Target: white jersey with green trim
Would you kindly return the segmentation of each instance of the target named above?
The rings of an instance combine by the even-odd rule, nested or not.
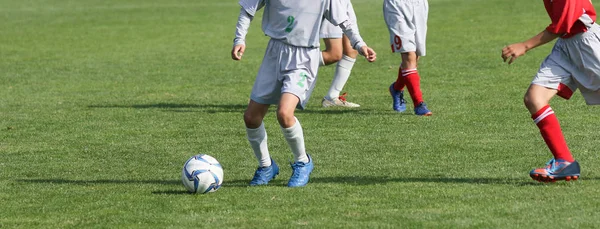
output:
[[[290,45],[302,47],[319,47],[320,43],[319,36],[322,19],[328,19],[332,24],[337,25],[349,21],[346,9],[340,0],[244,0],[240,0],[239,3],[246,12],[251,16],[255,16],[256,11],[264,7],[264,11],[262,23],[262,29],[265,34],[270,37],[281,41]],[[356,28],[356,31],[350,31],[357,34],[354,38],[359,40],[353,41],[353,43],[363,42]]]

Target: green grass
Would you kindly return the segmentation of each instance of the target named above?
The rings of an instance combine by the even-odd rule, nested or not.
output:
[[[599,108],[585,106],[580,93],[568,101],[557,99],[551,103],[561,122],[566,139],[584,171],[580,182],[540,184],[529,179],[528,170],[542,165],[551,156],[522,103],[522,96],[543,58],[550,52],[551,44],[533,50],[509,67],[499,58],[502,46],[530,38],[550,23],[541,2],[510,0],[430,0],[430,12],[427,55],[419,65],[425,99],[435,116],[418,118],[410,113],[399,114],[392,111],[387,88],[396,76],[399,57],[389,52],[388,34],[381,11],[381,0],[353,0],[363,37],[378,53],[378,61],[369,65],[363,58],[357,62],[345,90],[349,92],[349,100],[363,105],[355,110],[320,108],[320,98],[327,92],[334,67],[321,68],[318,83],[307,110],[296,112],[304,130],[307,148],[315,160],[315,170],[307,187],[296,189],[284,187],[291,172],[286,163],[292,157],[272,111],[265,120],[272,155],[282,168],[280,176],[265,187],[246,187],[257,164],[246,139],[242,115],[268,39],[260,32],[260,16],[253,21],[247,41],[248,46],[242,62],[231,61],[229,54],[239,9],[236,1],[46,0],[0,1],[0,228],[261,228],[360,228],[593,228],[600,224],[600,202],[597,197],[600,186],[600,159],[597,150]],[[179,178],[184,160],[199,152],[215,156],[225,167],[225,182],[219,191],[205,195],[188,195]]]

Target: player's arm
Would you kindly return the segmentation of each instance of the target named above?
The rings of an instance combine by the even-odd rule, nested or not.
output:
[[[253,16],[249,15],[244,8],[241,8],[236,27],[235,37],[231,54],[233,60],[241,60],[243,54],[245,50],[245,38],[248,32]]]
[[[566,33],[570,33],[573,26],[584,12],[584,9],[580,6],[581,1],[568,0],[564,1],[544,1],[546,10],[550,17],[551,23],[545,30],[526,41],[510,45],[503,48],[502,53],[502,58],[510,64],[518,57],[523,55],[528,51],[539,46],[547,43]]]
[[[365,43],[360,35],[357,27],[356,24],[350,22],[350,20],[347,20],[338,25],[342,28],[342,29],[344,33],[349,39],[351,42],[353,48],[355,49],[362,55],[370,62],[374,62],[376,59],[376,54],[374,50],[367,46],[367,44]]]
[[[241,7],[237,22],[235,35],[233,47],[231,51],[231,55],[233,60],[241,60],[243,54],[245,50],[245,38],[248,32],[248,30],[256,12],[265,5],[264,0],[240,0],[239,5],[240,3]]]
[[[360,35],[359,30],[357,24],[352,22],[349,18],[347,13],[339,0],[331,0],[329,3],[328,9],[325,13],[324,17],[333,24],[339,26],[343,30],[344,34],[348,37],[351,42],[353,48],[355,49],[362,55],[370,62],[376,61],[376,54],[374,50],[368,47]]]
[[[508,64],[513,63],[515,59],[523,55],[528,51],[532,49],[547,43],[555,39],[561,35],[559,34],[552,33],[546,29],[535,36],[523,42],[512,44],[507,46],[502,49],[502,57],[505,63],[508,59]]]

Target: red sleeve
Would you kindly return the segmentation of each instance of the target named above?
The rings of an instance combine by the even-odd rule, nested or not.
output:
[[[550,17],[552,22],[546,29],[548,31],[555,34],[559,34],[570,33],[573,26],[578,20],[583,13],[583,7],[578,6],[578,0],[544,0],[546,10]]]

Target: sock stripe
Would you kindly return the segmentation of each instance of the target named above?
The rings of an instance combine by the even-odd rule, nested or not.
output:
[[[417,69],[416,68],[414,69],[405,69],[401,70],[401,75],[405,77],[411,74],[417,73]]]
[[[548,116],[554,114],[554,112],[551,107],[547,107],[547,109],[542,112],[539,116],[534,119],[534,123],[538,124],[541,121]]]

